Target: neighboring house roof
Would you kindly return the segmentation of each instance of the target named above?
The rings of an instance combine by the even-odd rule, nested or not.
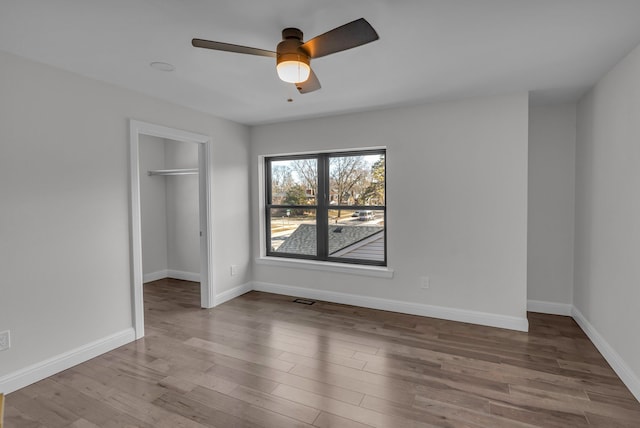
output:
[[[329,254],[333,255],[376,234],[380,234],[385,229],[381,226],[359,226],[333,225],[329,227]],[[312,224],[301,224],[285,241],[275,252],[310,255],[316,255],[316,226]]]
[[[385,261],[385,238],[384,233],[380,231],[364,239],[331,254],[331,255],[335,257],[357,259],[362,259],[380,261]]]

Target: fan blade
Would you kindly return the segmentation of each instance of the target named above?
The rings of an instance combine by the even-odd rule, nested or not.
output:
[[[308,41],[300,47],[309,54],[310,58],[317,58],[359,46],[379,39],[378,35],[371,25],[363,18],[359,19],[336,28],[314,38]]]
[[[244,54],[248,54],[261,56],[272,57],[276,58],[276,52],[255,48],[232,44],[220,42],[206,40],[200,39],[193,39],[191,44],[195,47],[224,51]]]
[[[295,84],[300,94],[305,94],[314,91],[319,90],[321,87],[320,83],[316,75],[311,69],[309,78],[304,82],[297,83]]]

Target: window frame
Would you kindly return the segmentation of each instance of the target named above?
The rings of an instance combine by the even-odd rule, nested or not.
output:
[[[386,148],[374,148],[370,149],[362,149],[282,155],[271,155],[263,157],[264,174],[264,216],[265,256],[286,259],[310,260],[320,262],[339,263],[357,265],[387,267],[387,197],[386,193],[387,183],[387,170],[386,165],[387,157]],[[382,155],[385,163],[384,176],[384,205],[331,205],[329,188],[330,178],[330,158],[368,155]],[[384,260],[358,259],[332,256],[328,254],[329,242],[329,210],[362,210],[382,211],[384,223],[383,231],[384,237]],[[271,250],[271,215],[272,209],[314,209],[316,213],[316,255],[277,252]],[[273,204],[272,185],[272,162],[279,161],[297,160],[300,159],[317,159],[317,189],[315,197],[315,205],[293,205]]]

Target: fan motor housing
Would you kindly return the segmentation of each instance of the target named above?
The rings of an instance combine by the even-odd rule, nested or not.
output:
[[[297,61],[302,62],[308,65],[310,64],[310,59],[308,54],[304,50],[299,47],[303,44],[302,39],[303,35],[302,31],[296,28],[285,28],[282,32],[283,39],[277,46],[276,52],[277,54],[277,63],[288,61]]]
[[[286,28],[282,30],[282,38],[283,40],[292,39],[296,39],[300,41],[302,41],[303,37],[303,32],[297,28],[295,28],[289,27],[291,28]]]

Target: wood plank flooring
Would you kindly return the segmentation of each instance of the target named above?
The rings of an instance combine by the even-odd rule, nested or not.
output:
[[[199,309],[198,284],[175,280],[161,280],[145,285],[146,337],[6,396],[5,427],[274,427],[359,428],[370,427],[460,427],[469,428],[554,427],[640,427],[640,405],[571,318],[529,313],[530,333],[524,333],[322,302],[308,306],[293,302],[293,297],[251,292],[211,310]]]

